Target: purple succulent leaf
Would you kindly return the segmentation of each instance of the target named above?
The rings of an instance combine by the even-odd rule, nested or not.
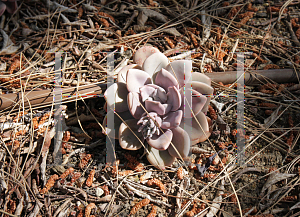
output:
[[[175,77],[168,71],[164,69],[161,69],[157,74],[155,80],[155,84],[156,84],[163,88],[167,91],[168,89],[168,87],[175,86],[179,89],[179,85]]]
[[[157,126],[160,127],[161,127],[162,123],[162,120],[160,116],[159,116],[155,113],[150,112],[149,115],[152,116],[155,121]]]
[[[197,115],[204,107],[207,101],[207,98],[203,95],[199,93],[199,94],[196,95],[195,96],[193,92],[197,92],[198,91],[192,91],[192,94],[193,94],[192,99],[192,108],[194,115]]]
[[[166,104],[168,103],[162,105],[165,107],[165,114],[168,114],[171,110],[173,106],[171,105],[173,104]]]
[[[106,131],[103,131],[102,129],[102,133],[110,137],[111,138],[118,139],[119,137],[119,128],[122,123],[122,121],[112,110],[108,110],[107,114],[103,120],[103,126],[104,126]],[[119,112],[118,115],[124,120],[134,119],[133,118],[133,117],[129,111],[124,111],[126,112]],[[114,115],[114,127],[112,128],[108,128],[111,126],[107,124],[107,117],[111,116]]]
[[[172,105],[172,107],[171,111],[175,111],[179,109],[181,106],[181,101],[182,101],[180,92],[179,91],[176,86],[170,86],[172,87],[168,87],[167,101],[167,105],[168,104]]]
[[[168,59],[164,54],[159,52],[160,53],[155,53],[150,56],[146,59],[145,60],[143,64],[143,70],[149,74],[151,78],[154,74],[159,71],[163,68],[164,68],[169,64],[169,60]]]
[[[210,86],[211,86],[211,79],[209,77],[202,73],[198,72],[193,72],[192,75],[192,81],[195,81],[202,82]]]
[[[169,150],[161,151],[156,149],[151,146],[148,146],[148,148],[149,154],[147,154],[147,158],[150,163],[157,168],[160,169],[164,170],[166,167],[167,166],[171,166],[175,160],[175,157],[170,155],[168,151]]]
[[[151,79],[149,75],[145,72],[141,70],[137,69],[129,69],[127,73],[127,88],[129,92],[139,92],[139,88],[147,84],[149,84],[151,83]]]
[[[188,134],[183,128],[179,127],[171,129],[171,130],[173,133],[172,145],[171,143],[168,149],[169,153],[169,154],[177,158],[183,158],[183,159],[187,157],[189,153],[190,147],[190,138]],[[174,148],[173,146],[174,144]]]
[[[165,132],[163,133],[159,131],[159,135],[154,134],[154,135],[151,136],[153,137],[147,138],[147,143],[151,146],[158,150],[162,150],[160,151],[166,150],[169,146],[173,136],[173,134],[171,130],[165,130]]]
[[[159,87],[158,90],[157,88],[154,94],[153,99],[159,101],[163,103],[166,103],[167,101],[167,94],[165,90],[163,88]]]
[[[193,89],[185,89],[185,94],[191,94],[192,96],[192,109],[193,113],[190,111],[187,102],[185,102],[187,104],[184,104],[184,99],[185,100],[183,88],[180,90],[182,101],[181,105],[180,110],[184,111],[184,107],[186,109],[185,112],[185,118],[193,118],[193,114],[196,115],[202,110],[205,105],[207,101],[207,98],[203,95],[201,94],[197,91]]]
[[[140,87],[140,93],[142,101],[145,102],[145,100],[146,100],[151,96],[152,96],[156,89],[153,87],[149,85],[145,85],[145,86]]]
[[[181,122],[182,118],[183,112],[182,110],[178,110],[174,112],[170,112],[165,115],[162,120],[161,128],[166,129],[170,129],[178,127]]]
[[[115,83],[112,85],[105,91],[104,96],[106,100],[107,104],[111,109],[115,109],[116,112],[123,112],[128,110],[127,99],[128,92],[127,89],[126,84],[122,83]],[[114,97],[110,97],[113,95],[114,95]]]
[[[207,100],[205,104],[202,109],[202,112],[206,113],[207,112],[209,103],[210,103],[211,97],[213,95],[214,89],[212,87],[205,83],[196,81],[192,81],[194,82],[191,82],[191,85],[193,89],[202,94],[205,96],[206,96]]]
[[[138,126],[137,123],[137,119],[129,119],[131,120],[126,120],[125,123],[121,123],[119,130],[119,143],[122,148],[128,150],[137,150],[141,148],[142,146],[142,142],[144,141],[143,136],[142,134],[137,131]],[[135,135],[131,132],[133,131],[135,134]],[[137,136],[139,139],[139,140],[135,137]]]
[[[190,60],[176,60],[178,61],[171,62],[171,63],[167,65],[165,69],[171,73],[177,80],[178,78],[178,82],[181,88],[182,87],[190,80],[190,79],[192,71],[192,61]]]
[[[138,93],[134,92],[129,92],[127,98],[128,107],[130,112],[134,118],[139,119],[140,119],[145,111],[144,110],[141,105],[141,101],[140,96]]]
[[[140,69],[141,71],[142,67],[136,64],[130,64],[132,65],[128,65],[124,67],[118,72],[117,81],[117,82],[121,83],[125,83],[125,85],[127,80],[126,79],[128,70],[131,69]]]
[[[17,3],[16,1],[9,1],[5,3],[6,5],[6,9],[8,13],[13,14],[17,9],[18,8]]]
[[[133,62],[139,65],[140,66],[142,66],[145,60],[146,59],[150,56],[155,53],[160,53],[160,51],[158,49],[151,46],[145,46],[137,50],[133,57]]]
[[[137,123],[137,124],[141,124],[145,121],[144,120],[148,119],[148,115],[149,116],[155,121],[158,126],[159,127],[160,127],[162,123],[162,118],[161,120],[160,116],[156,115],[158,114],[154,112],[148,112],[150,113],[145,112]]]
[[[209,129],[208,120],[206,116],[203,112],[199,112],[199,114],[195,116],[197,118],[195,119],[194,117],[191,124],[190,121],[185,121],[187,122],[182,121],[179,126],[182,128],[184,128],[184,126],[191,128],[191,134],[189,135],[191,140],[192,144],[195,144],[199,142],[203,142],[203,141],[207,140],[210,135]],[[197,121],[195,120],[197,119]],[[200,127],[199,125],[200,123]]]
[[[4,4],[4,3],[0,1],[0,16],[5,12],[6,8],[6,4]]]
[[[166,113],[166,109],[164,105],[159,102],[155,101],[146,100],[145,103],[145,107],[148,112],[155,112],[159,115],[164,115]]]

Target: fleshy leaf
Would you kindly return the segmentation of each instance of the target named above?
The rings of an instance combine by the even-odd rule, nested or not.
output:
[[[195,116],[196,115],[203,109],[203,108],[206,103],[207,99],[206,97],[201,94],[197,91],[193,89],[185,89],[185,94],[191,94],[192,96],[192,110]],[[190,108],[187,101],[184,102],[185,98],[184,97],[184,92],[182,87],[180,91],[182,100],[180,109],[184,112],[184,117],[187,118],[192,118],[193,116],[192,112],[189,110]],[[186,110],[184,111],[184,107]]]
[[[205,104],[202,109],[202,112],[206,113],[208,109],[208,106],[210,102],[211,98],[213,95],[214,89],[210,86],[202,82],[194,81],[192,83],[191,81],[192,88],[205,96],[206,96],[207,100]]]
[[[6,5],[6,9],[8,13],[13,14],[16,10],[18,8],[17,3],[16,1],[9,1],[5,3]]]
[[[0,16],[4,13],[6,9],[6,5],[2,2],[0,0]]]
[[[151,97],[156,89],[154,87],[147,85],[144,86],[143,85],[140,89],[141,100],[144,102],[145,100],[149,98],[150,95]]]
[[[176,79],[178,79],[178,84],[179,82],[180,87],[182,87],[190,80],[192,69],[192,61],[190,60],[176,60],[178,61],[171,62],[171,63],[167,65],[165,69],[171,73],[175,78]],[[174,74],[175,72],[175,76]]]
[[[176,86],[177,88],[178,89],[179,89],[179,85],[175,77],[168,71],[164,69],[161,69],[157,74],[155,80],[155,84],[159,85],[159,86],[164,88],[167,92],[168,88],[169,87]]]
[[[155,53],[160,53],[160,51],[158,49],[151,46],[145,46],[137,50],[133,57],[133,62],[139,65],[140,66],[142,66],[145,60],[146,59],[150,56]]]
[[[173,86],[168,88],[167,99],[167,104],[171,104],[172,106],[172,107],[171,111],[175,111],[179,109],[181,106],[181,95],[178,89],[176,88],[178,87]]]
[[[111,138],[116,139],[120,138],[119,137],[119,128],[122,122],[122,120],[111,110],[109,110],[103,121],[103,127],[107,130],[105,131],[102,130],[102,132]],[[122,112],[118,113],[121,118],[125,121],[126,120],[133,119],[133,118],[129,111],[124,111],[126,112]],[[107,124],[107,117],[111,117],[113,114],[113,119],[114,120],[109,120],[111,124],[112,121],[114,122],[114,126],[113,128],[108,125]]]
[[[167,96],[166,92],[163,88],[159,87],[159,89],[158,87],[154,93],[153,98],[153,99],[162,103],[168,102],[167,101]]]
[[[169,129],[178,127],[182,119],[183,112],[181,111],[183,110],[178,110],[174,112],[170,112],[166,114],[163,118],[161,128],[165,129]]]
[[[192,75],[192,81],[195,81],[202,82],[210,86],[211,86],[211,79],[209,77],[202,73],[198,72],[193,72]]]
[[[193,145],[199,142],[204,142],[209,137],[211,133],[210,134],[207,118],[203,112],[200,112],[199,114],[195,116],[197,118],[198,122],[197,122],[194,117],[192,120],[192,125],[190,119],[183,119],[180,124],[180,127],[184,129],[184,126],[188,127],[187,130],[188,133],[191,126],[191,134],[189,135]]]
[[[138,93],[134,92],[129,92],[127,98],[128,107],[130,112],[134,118],[139,119],[140,119],[144,112],[145,112],[141,105],[141,101],[140,96]]]
[[[167,100],[167,95],[164,89],[161,87],[157,85],[153,84],[149,84],[145,85],[145,86],[154,88],[156,90],[153,93],[153,100],[158,101],[162,103],[165,103]]]
[[[151,146],[159,150],[166,150],[169,146],[173,136],[173,134],[171,130],[166,130],[163,134],[160,130],[160,134],[159,135],[153,134],[151,138],[147,138],[147,143]]]
[[[160,102],[147,100],[145,102],[145,107],[148,112],[155,112],[159,115],[164,115],[166,113],[166,109]]]
[[[115,105],[115,111],[118,112],[123,112],[128,110],[127,100],[127,96],[128,92],[127,89],[126,84],[122,83],[115,83],[112,85],[105,91],[104,96],[108,105],[113,110]],[[112,97],[113,96],[115,97]]]
[[[147,158],[150,163],[157,168],[160,169],[164,170],[166,166],[171,166],[175,160],[175,157],[171,156],[168,151],[169,150],[161,151],[156,149],[149,145],[148,149],[149,153],[148,155],[147,153]]]
[[[172,145],[171,143],[168,149],[169,153],[169,154],[175,157],[180,158],[180,155],[183,159],[186,158],[188,156],[190,148],[190,138],[187,132],[180,127],[179,127],[171,129],[171,130],[173,133]],[[175,147],[177,150],[177,151],[173,148]],[[174,144],[174,147],[173,146]]]
[[[117,78],[117,82],[121,83],[125,83],[126,84],[127,71],[130,69],[140,69],[141,71],[142,67],[136,64],[130,64],[132,65],[128,65],[122,68],[119,72]]]
[[[138,119],[131,119],[124,121],[127,123],[121,123],[119,130],[119,143],[122,148],[128,150],[137,150],[141,148],[142,146],[141,141],[142,143],[144,139],[142,133],[140,133],[137,131],[139,126],[137,124]],[[140,140],[140,142],[136,137],[137,135]],[[130,131],[132,130],[135,134],[135,135]],[[130,126],[130,130],[129,128]]]
[[[147,84],[149,84],[151,83],[151,79],[149,75],[145,72],[141,70],[137,69],[129,69],[127,73],[127,88],[129,92],[139,92],[139,88]]]
[[[162,53],[158,52],[160,53],[155,53],[150,56],[146,59],[145,60],[143,64],[143,70],[147,72],[150,76],[151,78],[153,75],[154,74],[167,66],[169,62],[168,58]]]

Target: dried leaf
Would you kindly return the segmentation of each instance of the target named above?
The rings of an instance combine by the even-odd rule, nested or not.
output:
[[[224,179],[222,179],[221,182],[221,186],[220,186],[215,198],[214,199],[212,204],[211,205],[210,211],[208,212],[206,216],[208,217],[212,217],[216,216],[216,215],[220,208],[222,200],[222,195],[224,192]]]
[[[269,177],[262,189],[261,192],[260,196],[262,196],[265,190],[272,186],[274,184],[282,180],[284,180],[295,176],[296,174],[279,173],[272,173]]]
[[[169,35],[177,36],[177,37],[181,36],[181,33],[178,32],[176,28],[166,28],[168,29],[163,29],[163,32],[166,33],[171,34]]]
[[[165,16],[158,12],[150,9],[141,9],[146,16],[157,20],[158,21],[165,22],[163,23],[167,22],[167,20]]]
[[[148,19],[148,16],[146,15],[145,14],[143,11],[140,11],[138,16],[137,19],[137,24],[140,26],[144,26]]]
[[[268,128],[278,119],[278,115],[280,114],[278,114],[281,109],[282,105],[280,105],[269,117],[264,120],[264,124],[263,126],[264,128]]]
[[[16,46],[15,45],[8,36],[5,32],[4,30],[0,29],[0,31],[2,35],[3,39],[3,43],[2,48],[0,51],[0,55],[8,55],[16,53],[21,46],[22,45]]]

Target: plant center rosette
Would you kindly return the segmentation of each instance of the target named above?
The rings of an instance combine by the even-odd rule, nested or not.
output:
[[[114,117],[114,130],[107,127],[105,133],[109,136],[119,140],[119,143],[123,149],[132,150],[139,150],[146,141],[148,145],[147,159],[150,163],[158,168],[164,169],[172,164],[176,158],[185,158],[189,155],[190,146],[199,142],[203,142],[210,136],[209,127],[210,119],[205,115],[207,111],[210,97],[213,93],[213,89],[211,86],[211,80],[206,75],[196,72],[192,72],[192,60],[178,60],[170,62],[167,57],[154,47],[149,46],[145,46],[136,51],[133,58],[134,64],[126,66],[118,73],[117,83],[115,83],[108,88],[104,94],[107,104],[108,112],[103,124],[107,126],[108,117]]]

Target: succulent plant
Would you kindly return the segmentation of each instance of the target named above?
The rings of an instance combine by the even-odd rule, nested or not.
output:
[[[133,58],[134,64],[125,66],[118,74],[117,81],[107,89],[104,95],[107,103],[108,113],[114,112],[115,139],[119,139],[119,144],[123,149],[132,150],[137,150],[142,147],[144,143],[148,144],[147,158],[150,163],[158,168],[164,169],[172,164],[176,158],[185,158],[189,155],[190,146],[199,142],[203,142],[210,136],[209,127],[209,123],[210,119],[205,115],[207,111],[210,99],[209,96],[213,94],[213,89],[211,86],[211,80],[203,74],[196,72],[192,73],[192,60],[178,60],[170,62],[167,57],[156,48],[150,46],[146,46],[137,50]],[[108,136],[112,136],[112,129],[106,128],[106,132]],[[186,101],[190,93],[190,104]],[[104,126],[106,126],[107,117],[104,120]],[[115,97],[108,97],[113,93]],[[190,128],[185,131],[185,127]]]
[[[5,11],[5,9],[8,13],[13,14],[15,12],[18,6],[17,5],[17,0],[1,0],[0,3],[0,17]]]

